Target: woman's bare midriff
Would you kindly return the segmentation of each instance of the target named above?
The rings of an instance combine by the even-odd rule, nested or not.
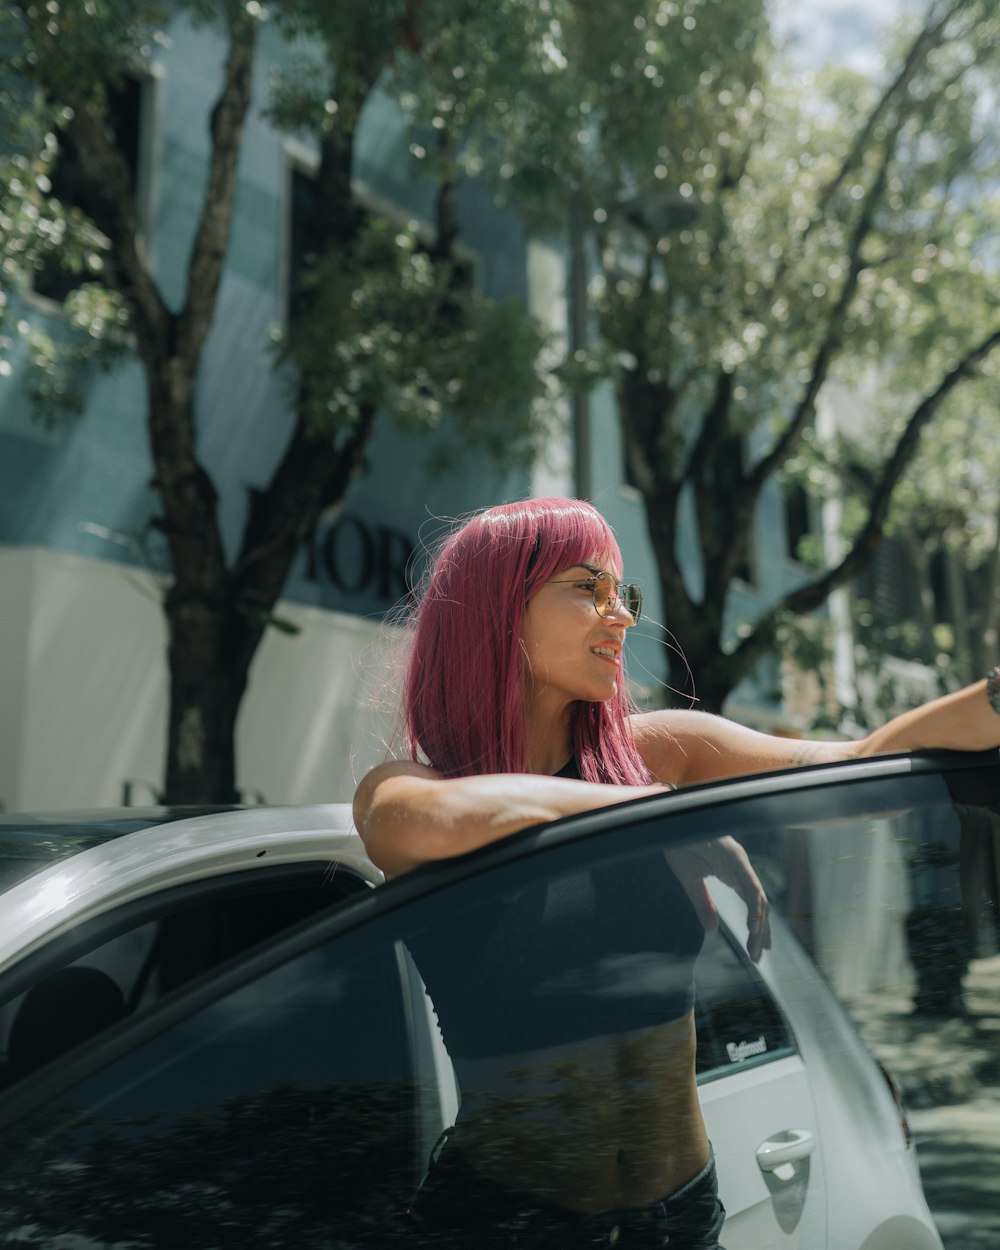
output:
[[[643,1206],[670,1194],[698,1173],[709,1160],[709,1146],[698,1100],[695,1079],[695,1030],[690,1012],[675,1022],[626,1033],[485,1060],[455,1062],[463,1103],[451,1140],[473,1167],[489,1179],[557,1206],[588,1212]]]

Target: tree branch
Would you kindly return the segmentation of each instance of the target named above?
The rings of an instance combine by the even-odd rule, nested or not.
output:
[[[742,504],[742,483],[736,484],[735,497],[723,499],[713,469],[718,472],[719,453],[725,443],[739,436],[731,429],[730,408],[735,381],[732,371],[720,369],[716,375],[712,399],[701,420],[701,426],[683,477],[692,486],[697,523],[699,543],[705,574],[705,601],[712,597],[710,585],[716,593],[728,583],[733,571],[725,567],[731,563],[734,570],[738,565],[742,551],[739,544],[720,542],[719,531],[723,516],[738,527]],[[716,561],[721,554],[722,568]]]
[[[971,374],[1000,344],[1000,324],[970,350],[945,376],[933,392],[923,398],[911,414],[873,490],[865,523],[840,562],[814,580],[791,591],[756,622],[752,633],[743,639],[733,653],[734,657],[754,657],[766,651],[783,616],[807,614],[822,605],[833,591],[846,583],[865,567],[878,547],[896,486],[915,457],[923,431],[956,386]]]
[[[817,397],[832,364],[843,343],[843,330],[851,304],[855,296],[860,275],[867,263],[863,256],[864,245],[873,227],[875,215],[888,179],[891,147],[883,153],[883,159],[874,182],[853,229],[847,255],[849,263],[848,272],[837,300],[828,317],[827,329],[815,353],[809,379],[792,417],[767,454],[756,463],[748,476],[748,483],[752,497],[756,498],[766,482],[780,469],[799,442],[814,414]]]
[[[896,76],[884,91],[869,113],[834,177],[822,188],[812,213],[794,244],[785,249],[784,257],[799,254],[813,231],[822,221],[837,192],[851,174],[862,162],[868,147],[891,107],[904,95],[929,54],[936,46],[947,24],[958,11],[967,6],[970,0],[950,0],[942,15],[936,19],[930,11],[924,26],[911,43]],[[779,289],[788,268],[787,258],[783,260],[776,270],[771,286],[773,293]],[[894,145],[902,126],[903,117],[898,117],[893,127],[892,144]]]
[[[131,173],[122,153],[107,132],[104,120],[87,96],[75,91],[66,99],[74,113],[65,128],[74,145],[86,180],[87,213],[110,244],[103,258],[108,284],[125,299],[140,353],[147,361],[152,353],[167,351],[172,338],[173,316],[161,296],[140,246],[141,232]]]
[[[734,375],[730,370],[720,369],[716,376],[713,397],[703,417],[699,432],[683,475],[684,480],[697,484],[703,480],[708,463],[729,433],[729,407],[734,385]]]
[[[242,12],[230,18],[230,38],[222,88],[211,115],[211,141],[208,176],[201,214],[187,271],[186,301],[178,317],[176,352],[192,372],[212,323],[232,220],[242,131],[252,96],[252,83],[257,21]]]
[[[934,18],[932,9],[923,28],[916,35],[907,52],[896,76],[886,88],[868,115],[834,178],[825,186],[817,202],[816,210],[802,237],[803,241],[822,217],[829,203],[854,169],[861,163],[878,128],[897,98],[903,96],[933,49],[937,47],[944,30],[954,15],[968,4],[968,0],[950,0],[939,17]]]
[[[364,456],[376,418],[376,409],[367,404],[351,432],[335,444],[332,437],[308,433],[304,420],[299,417],[280,461],[266,489],[252,495],[240,550],[231,575],[239,603],[256,617],[261,626],[281,594],[297,551],[323,514],[342,502],[352,482],[364,471]]]

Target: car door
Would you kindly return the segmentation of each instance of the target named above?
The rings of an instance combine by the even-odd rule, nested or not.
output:
[[[168,982],[137,1011],[115,1020],[0,1088],[0,1245],[234,1246],[246,1250],[283,1246],[373,1250],[410,1235],[407,1212],[436,1141],[469,1100],[441,1002],[442,975],[472,993],[468,977],[488,916],[527,890],[571,917],[587,901],[580,883],[617,873],[637,911],[656,912],[659,860],[688,841],[735,834],[745,841],[778,910],[774,947],[755,969],[743,955],[746,912],[728,889],[714,890],[724,926],[707,940],[696,967],[699,1093],[719,1164],[719,1188],[730,1215],[722,1239],[728,1250],[761,1250],[795,1244],[813,1250],[942,1250],[919,1188],[916,1161],[887,1086],[817,969],[814,952],[831,946],[844,951],[836,976],[873,962],[860,921],[870,909],[870,872],[836,883],[847,831],[883,829],[874,845],[879,866],[916,819],[938,812],[941,826],[996,825],[997,764],[889,760],[741,781],[629,804],[539,828],[464,858],[417,872],[295,920],[262,941],[220,949],[220,957]],[[116,932],[81,933],[70,949],[43,950],[0,980],[0,1001],[151,921],[157,908],[182,915],[185,899],[175,892],[100,922]],[[633,975],[672,983],[670,960],[626,960],[598,906],[585,913],[597,1017],[605,1028],[607,1003],[631,991]],[[480,985],[464,1043],[508,1026],[509,986]],[[811,861],[829,844],[824,872],[803,892],[799,846],[808,845]],[[526,1089],[503,1112],[531,1116],[536,1110]],[[196,890],[198,906],[220,895],[217,881]],[[529,960],[555,957],[544,945],[519,953]],[[577,1030],[589,1028],[579,995]],[[541,1090],[545,1115],[559,1107]]]
[[[697,967],[698,1084],[702,1108],[716,1155],[722,1197],[726,1207],[725,1242],[727,1250],[754,1250],[758,1247],[820,1249],[826,1246],[826,1199],[822,1140],[808,1075],[791,1028],[764,981],[725,926],[707,941]]]
[[[583,885],[614,876],[633,910],[656,919],[665,864],[659,823],[612,825],[601,838],[521,845],[431,871],[346,901],[318,919],[303,918],[256,941],[213,950],[210,936],[233,928],[219,921],[243,887],[237,882],[201,888],[189,903],[179,891],[103,919],[97,930],[33,960],[31,989],[13,977],[19,1012],[39,985],[84,968],[117,976],[123,998],[141,1009],[109,1016],[67,1035],[58,1006],[71,1006],[65,988],[34,1024],[36,1065],[15,1069],[0,1096],[0,1130],[11,1147],[0,1162],[1,1245],[31,1238],[52,1246],[71,1236],[85,1244],[184,1245],[380,1247],[407,1231],[407,1211],[438,1138],[473,1094],[449,1051],[449,1021],[442,1014],[442,969],[465,985],[469,957],[488,917],[527,891],[540,906],[564,911],[572,923],[551,930],[561,959],[589,927],[599,935],[572,973],[588,991],[566,999],[552,975],[533,1007],[556,1026],[567,1001],[576,1013],[572,1033],[586,1049],[640,982],[672,985],[676,971],[661,953],[654,968],[642,949],[623,953],[616,932],[621,912],[576,914]],[[706,985],[705,1027],[725,1050],[724,1021],[744,1002],[743,1025],[769,1029],[768,1087],[789,1102],[794,1043],[773,1007],[745,1003],[754,976],[727,945]],[[749,1207],[767,1205],[770,1196],[743,1201],[730,1160],[740,1155],[735,1121],[756,1111],[746,1100],[757,1066],[748,1052],[740,1075],[704,1072],[724,1196],[748,1235],[771,1226]],[[504,1132],[517,1128],[530,1149],[531,1131],[558,1103],[520,1052],[515,1082],[530,1074],[498,1113]],[[489,984],[470,1025],[494,1049],[504,1027],[515,1037],[536,1031],[536,1020],[510,1021],[511,986]],[[784,1106],[765,1132],[809,1123],[801,1109]],[[266,914],[269,900],[258,884],[254,903],[240,914]],[[551,964],[555,953],[536,947],[525,957]],[[76,1000],[70,1014],[78,1023],[86,1013]]]
[[[448,1114],[454,1115],[454,1086],[428,1011],[421,981],[391,924],[370,941],[349,931],[332,941],[323,918],[365,886],[325,864],[304,864],[278,874],[259,871],[172,890],[103,917],[7,974],[0,988],[13,1010],[0,1093],[0,1246],[89,1247],[274,1247],[386,1246]]]

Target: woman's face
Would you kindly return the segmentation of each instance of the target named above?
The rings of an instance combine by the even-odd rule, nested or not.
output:
[[[620,603],[610,617],[600,617],[593,603],[592,578],[601,571],[620,577],[620,570],[607,553],[556,572],[528,601],[521,629],[529,696],[566,705],[577,700],[599,702],[613,698],[621,672],[625,631],[634,623],[631,614]]]

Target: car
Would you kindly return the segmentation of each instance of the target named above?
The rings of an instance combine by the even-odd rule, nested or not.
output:
[[[699,1096],[717,1162],[728,1250],[942,1250],[900,1095],[838,1000],[913,1004],[948,977],[954,991],[971,960],[988,969],[995,954],[995,882],[979,841],[997,838],[1000,759],[984,755],[920,754],[806,768],[698,786],[546,824],[385,883],[365,854],[346,805],[189,811],[166,809],[0,817],[0,1245],[58,1247],[380,1248],[406,1238],[405,1209],[463,1096],[421,967],[431,947],[463,978],[484,915],[520,889],[555,891],[586,867],[598,883],[608,871],[629,873],[640,906],[653,859],[728,834],[744,843],[772,898],[774,942],[757,966],[746,956],[746,908],[725,885],[710,883],[721,924],[708,935],[696,968]],[[972,947],[930,941],[936,908],[942,936],[957,913],[977,923]],[[481,1028],[498,1028],[485,998]]]

